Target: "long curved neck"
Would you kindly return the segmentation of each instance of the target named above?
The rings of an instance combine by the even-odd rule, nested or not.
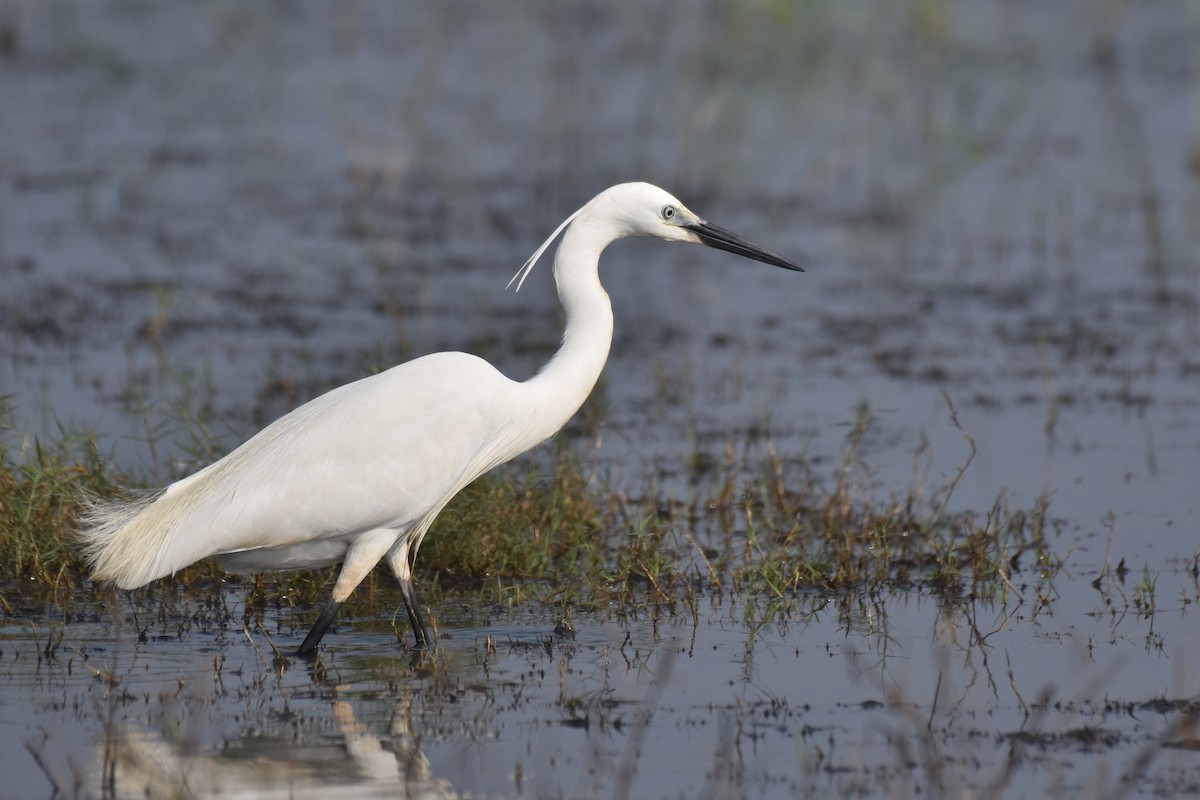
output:
[[[566,314],[566,325],[560,349],[538,374],[525,383],[535,394],[538,420],[547,425],[545,439],[557,432],[583,404],[593,389],[607,360],[613,333],[613,315],[610,301],[598,278],[599,256],[610,240],[580,218],[567,228],[555,257],[554,274],[559,297]]]

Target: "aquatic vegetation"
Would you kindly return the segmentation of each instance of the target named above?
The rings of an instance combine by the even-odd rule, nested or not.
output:
[[[694,601],[695,592],[733,592],[745,597],[788,602],[799,593],[880,592],[917,588],[947,597],[999,597],[1016,590],[1008,574],[1024,563],[1039,564],[1041,582],[1053,579],[1056,561],[1045,543],[1046,503],[1014,511],[1003,494],[985,514],[946,511],[952,484],[924,498],[916,488],[906,495],[878,499],[852,476],[869,473],[857,448],[872,422],[864,412],[847,437],[844,452],[828,478],[806,459],[784,455],[764,430],[738,444],[729,439],[722,459],[713,459],[682,500],[651,483],[637,499],[607,484],[570,438],[478,479],[446,507],[430,534],[418,564],[418,581],[437,599],[458,594],[479,603],[548,597],[565,608],[615,600],[625,607]],[[0,572],[4,601],[90,587],[73,533],[83,496],[112,496],[128,478],[99,455],[93,435],[66,435],[57,443],[4,444],[20,438],[12,431],[0,439]],[[319,570],[247,579],[247,616],[274,607],[308,609],[334,573]],[[204,562],[176,573],[168,582],[200,590],[226,580],[214,563]],[[390,579],[374,573],[352,600],[349,614],[363,613],[380,589],[391,600]]]
[[[98,452],[93,438],[67,435],[60,442],[48,445],[36,440],[14,446],[0,429],[0,580],[6,588],[0,595],[1,599],[20,593],[74,588],[82,573],[82,561],[70,535],[79,510],[79,498],[82,491],[105,495],[116,490],[116,477],[108,472]]]

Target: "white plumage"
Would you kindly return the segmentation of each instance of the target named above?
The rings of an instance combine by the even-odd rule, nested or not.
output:
[[[606,363],[613,327],[611,304],[597,277],[600,252],[613,240],[627,236],[653,236],[669,240],[702,243],[789,269],[800,268],[774,254],[699,219],[665,191],[643,183],[611,187],[567,219],[514,276],[519,288],[544,250],[563,232],[553,271],[566,316],[562,348],[538,374],[524,383],[510,380],[481,358],[457,352],[431,354],[333,390],[287,413],[219,461],[153,495],[132,501],[95,501],[87,509],[81,534],[95,578],[130,590],[216,555],[227,570],[247,572],[318,567],[344,562],[331,601],[299,650],[311,653],[349,593],[385,557],[401,585],[418,646],[430,645],[428,628],[412,587],[411,563],[434,517],[454,495],[477,477],[556,434],[585,401]]]

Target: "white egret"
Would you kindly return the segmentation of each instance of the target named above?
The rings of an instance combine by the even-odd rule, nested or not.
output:
[[[598,276],[599,257],[608,244],[623,237],[641,236],[703,244],[790,270],[802,269],[776,254],[701,219],[666,191],[645,183],[628,183],[608,188],[566,219],[511,279],[518,291],[544,250],[562,233],[553,273],[567,320],[560,349],[535,376],[523,382],[511,380],[479,357],[454,351],[427,355],[335,389],[287,413],[220,460],[154,494],[136,500],[92,502],[80,534],[95,578],[131,590],[214,555],[225,569],[236,572],[309,569],[343,562],[331,599],[296,653],[312,654],[343,603],[370,570],[385,557],[400,586],[418,648],[432,645],[428,624],[413,590],[412,565],[424,536],[444,505],[475,478],[555,435],[585,402],[607,361],[613,330],[612,307]]]

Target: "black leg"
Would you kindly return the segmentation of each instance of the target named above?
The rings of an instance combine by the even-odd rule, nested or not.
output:
[[[315,652],[323,636],[335,618],[342,604],[331,600],[313,626],[296,653],[297,657],[307,657]]]
[[[425,615],[417,600],[414,588],[411,580],[399,580],[405,605],[416,642],[417,650],[427,650],[432,647],[433,641]]]

